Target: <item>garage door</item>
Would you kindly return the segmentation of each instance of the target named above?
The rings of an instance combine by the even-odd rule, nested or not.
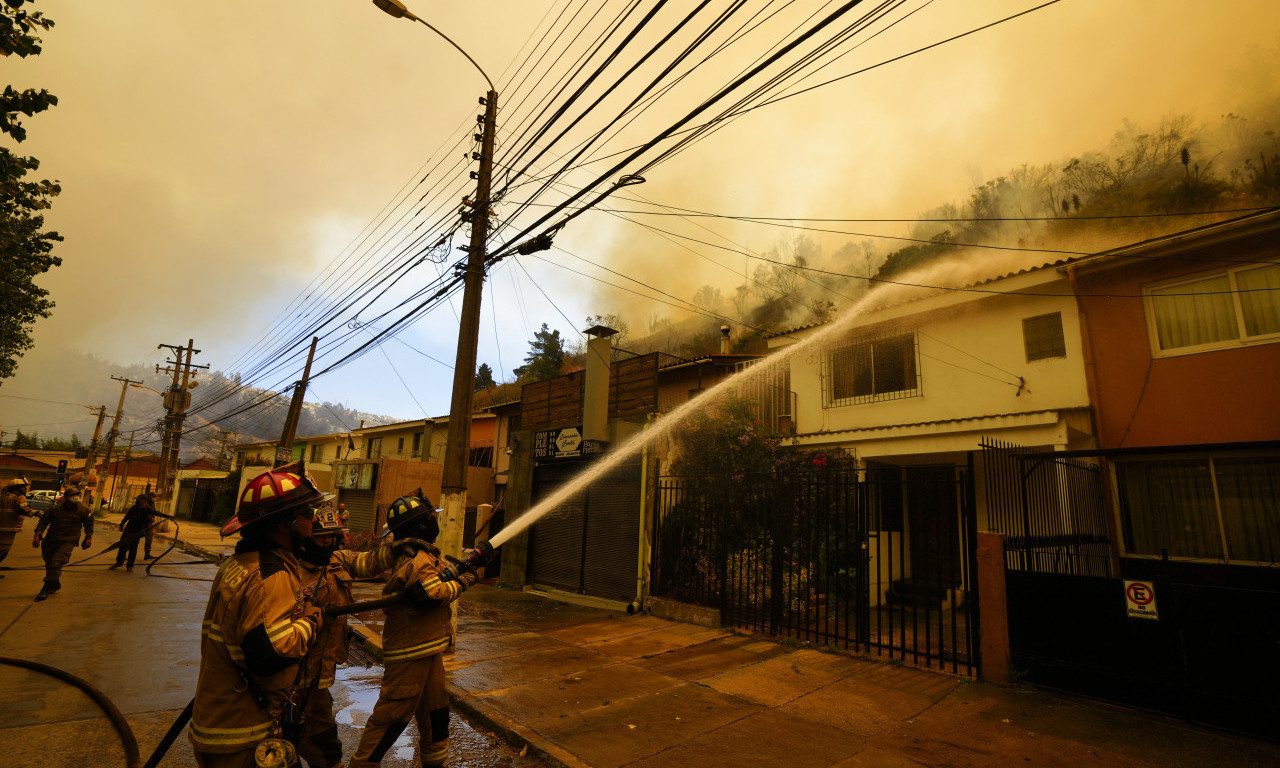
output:
[[[535,523],[532,530],[530,561],[530,579],[533,584],[611,599],[631,601],[635,596],[639,537],[641,476],[640,461],[636,460],[620,466]],[[542,465],[535,469],[533,500],[535,504],[590,465],[586,461],[562,464]]]
[[[374,498],[376,494],[374,490],[339,489],[337,502],[345,505],[349,515],[348,528],[351,532],[372,532],[374,528],[376,507]]]

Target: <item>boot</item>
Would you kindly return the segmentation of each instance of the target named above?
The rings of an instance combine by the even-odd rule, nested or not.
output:
[[[114,570],[122,567],[123,563],[117,562],[110,566],[109,565],[109,570]]]
[[[51,592],[46,589],[42,589],[35,598],[35,601],[42,601],[47,599],[51,593]]]

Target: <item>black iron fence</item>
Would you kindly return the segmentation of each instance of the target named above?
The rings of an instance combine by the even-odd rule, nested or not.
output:
[[[968,467],[812,468],[781,479],[770,476],[660,477],[659,510],[652,564],[651,594],[718,609],[725,625],[972,675],[975,666],[976,594],[971,587],[974,529]]]
[[[1105,499],[1105,482],[1097,461],[1074,458],[1052,458],[1042,451],[984,438],[981,443],[985,479],[984,498],[987,514],[986,529],[1005,534],[1006,567],[1011,570],[1106,577],[1112,575],[1112,555]]]

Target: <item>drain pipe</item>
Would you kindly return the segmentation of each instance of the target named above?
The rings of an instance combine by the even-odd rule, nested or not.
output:
[[[641,483],[637,567],[637,578],[636,593],[634,601],[628,604],[626,610],[629,616],[643,610],[644,591],[646,580],[646,555],[647,551],[646,542],[646,513],[648,505],[648,473],[650,453],[650,447],[646,444],[642,450],[641,463]],[[652,422],[653,414],[650,415],[643,429],[648,430]]]

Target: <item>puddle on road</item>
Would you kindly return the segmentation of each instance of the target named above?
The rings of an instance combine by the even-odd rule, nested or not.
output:
[[[545,763],[530,756],[521,756],[518,750],[495,735],[475,727],[454,710],[451,714],[449,754],[447,765],[451,768],[546,768]],[[362,667],[343,665],[338,667],[334,686],[335,718],[338,725],[359,730],[363,728],[377,701],[382,673],[381,666]],[[400,765],[417,766],[418,731],[415,723],[411,723],[397,740],[383,761],[384,768],[395,768]],[[354,743],[346,746],[348,758],[354,747]]]

